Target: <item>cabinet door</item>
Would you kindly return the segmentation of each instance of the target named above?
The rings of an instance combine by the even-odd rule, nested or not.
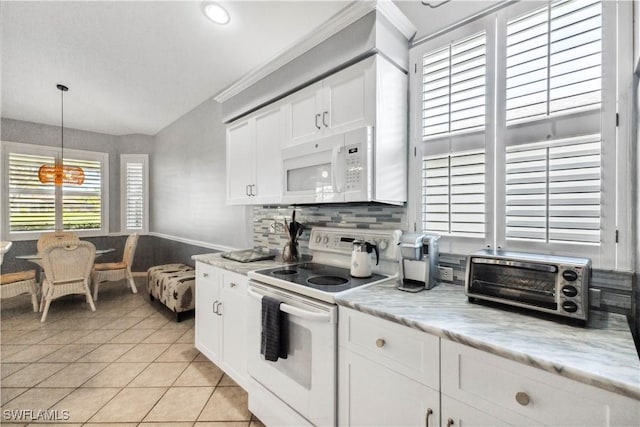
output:
[[[243,120],[228,127],[226,137],[227,159],[226,163],[227,171],[227,204],[245,204],[249,203],[251,189],[250,185],[254,184],[254,160],[255,122],[252,120]]]
[[[375,94],[375,65],[376,57],[374,56],[335,74],[323,80],[323,105],[321,121],[326,134],[339,133],[365,126],[373,126],[375,121],[376,98]]]
[[[280,106],[268,109],[255,117],[256,140],[255,143],[255,185],[251,202],[255,204],[280,203],[282,192],[281,161],[281,151],[283,143],[284,133],[283,114],[282,109]]]
[[[286,104],[287,118],[286,126],[287,130],[286,145],[293,145],[311,140],[322,134],[322,82],[319,82],[302,89],[289,97]]]
[[[341,347],[339,351],[340,364],[339,369],[339,390],[338,395],[339,425],[344,426],[426,426],[430,427],[439,425],[440,416],[439,407],[439,392],[357,354]]]
[[[247,385],[247,336],[246,331],[247,325],[246,314],[248,280],[246,276],[226,271],[223,274],[222,297],[223,302],[222,313],[222,367],[231,378],[246,389]]]
[[[220,297],[220,288],[221,272],[218,268],[199,262],[196,265],[196,291],[195,300],[196,304],[195,317],[195,344],[196,348],[214,363],[220,362],[220,353],[221,333],[220,328],[221,322],[221,318],[217,313],[221,304]]]

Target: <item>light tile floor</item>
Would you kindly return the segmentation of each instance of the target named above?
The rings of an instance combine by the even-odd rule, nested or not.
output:
[[[264,427],[249,411],[246,392],[194,348],[194,317],[190,316],[177,324],[172,313],[157,302],[149,302],[144,278],[137,278],[139,294],[131,294],[123,281],[101,287],[96,312],[91,312],[82,296],[69,296],[53,301],[46,322],[40,324],[40,314],[32,312],[30,298],[26,295],[3,301],[0,310],[0,336],[1,398],[0,425],[7,426],[53,425],[110,427],[123,426],[162,427]],[[58,416],[58,420],[44,420],[44,411],[50,416]]]

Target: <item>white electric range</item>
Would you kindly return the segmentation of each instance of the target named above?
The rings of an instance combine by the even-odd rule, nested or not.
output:
[[[321,425],[334,426],[337,422],[337,335],[338,313],[335,297],[356,288],[375,284],[397,275],[397,247],[401,234],[401,230],[382,230],[315,227],[311,232],[309,246],[313,256],[311,261],[249,272],[248,340],[249,410],[266,424],[282,426]],[[280,311],[286,314],[288,345],[287,357],[268,362],[261,353],[262,315],[262,296],[274,298],[280,302]],[[350,276],[350,263],[354,240],[363,240],[377,245],[379,252],[379,263],[372,268],[372,276],[367,278],[355,278]],[[375,265],[375,254],[371,256]]]

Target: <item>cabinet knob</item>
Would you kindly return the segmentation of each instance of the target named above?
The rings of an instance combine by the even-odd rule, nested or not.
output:
[[[209,274],[208,273],[204,273],[203,272],[202,277],[205,278],[209,277]]]
[[[515,396],[516,401],[521,405],[523,406],[527,406],[530,402],[530,398],[528,394],[524,392],[517,392]]]
[[[455,424],[453,419],[452,418],[448,418],[447,421],[447,427],[451,427]]]
[[[425,427],[429,427],[429,416],[433,414],[433,410],[430,408],[428,408],[426,412],[425,419]]]
[[[384,339],[380,338],[376,340],[376,346],[379,348],[383,348],[386,343],[386,341]]]
[[[231,288],[233,288],[237,286],[236,283],[231,282],[230,285]]]

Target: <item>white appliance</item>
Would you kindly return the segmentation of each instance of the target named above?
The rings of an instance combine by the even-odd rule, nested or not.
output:
[[[386,144],[384,139],[374,140],[374,128],[364,127],[355,130],[322,138],[309,142],[282,149],[283,193],[283,202],[300,204],[309,203],[362,202],[379,202],[402,205],[406,200],[406,146],[396,147],[397,138],[389,139],[394,141],[393,147]]]
[[[282,426],[335,426],[337,422],[337,334],[338,312],[335,302],[336,296],[360,287],[374,284],[397,276],[396,252],[401,232],[397,230],[376,230],[321,228],[312,228],[309,246],[313,253],[313,262],[305,262],[249,272],[248,339],[247,368],[250,376],[249,387],[249,410],[267,425]],[[276,362],[268,361],[261,355],[262,309],[262,296],[269,296],[281,302],[279,311],[286,313],[288,328],[288,350],[286,359],[280,358]],[[375,243],[380,249],[380,263],[373,267],[372,277],[366,278],[350,277],[351,254],[354,240],[364,240]]]

